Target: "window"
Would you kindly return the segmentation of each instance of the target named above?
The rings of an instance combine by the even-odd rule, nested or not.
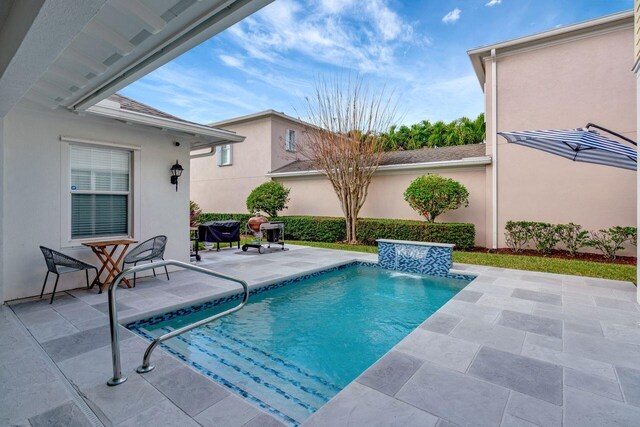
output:
[[[120,149],[100,148],[81,145],[70,145],[70,162],[71,224],[71,239],[83,239],[97,237],[126,236],[130,235],[131,179],[131,151]]]
[[[232,163],[232,148],[231,144],[227,144],[219,147],[218,160],[218,166],[224,166],[231,165]]]
[[[285,143],[285,149],[288,151],[296,151],[296,134],[295,130],[288,129],[286,130]]]

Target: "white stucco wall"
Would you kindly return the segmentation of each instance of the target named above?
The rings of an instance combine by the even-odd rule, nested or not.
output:
[[[159,234],[168,235],[168,245],[165,258],[187,261],[189,257],[188,211],[189,191],[189,143],[176,136],[153,129],[127,125],[111,120],[89,116],[82,117],[65,110],[51,110],[23,105],[15,108],[6,116],[4,130],[5,160],[4,207],[4,232],[2,239],[4,246],[4,279],[2,283],[4,301],[39,294],[46,269],[39,246],[44,245],[99,266],[98,258],[83,246],[66,247],[61,224],[68,220],[61,205],[67,188],[62,188],[63,165],[62,156],[65,143],[60,141],[60,135],[77,138],[140,147],[134,156],[139,156],[139,174],[133,177],[134,239],[141,241]],[[84,284],[84,273],[73,273],[61,276],[58,290],[75,288]],[[170,167],[177,159],[185,168],[178,191],[169,183]],[[174,140],[183,142],[180,147],[174,147]],[[52,291],[53,282],[52,278],[47,291]]]

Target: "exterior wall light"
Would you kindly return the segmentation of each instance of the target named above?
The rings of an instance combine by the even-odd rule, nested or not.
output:
[[[175,185],[176,189],[176,193],[178,190],[178,178],[181,176],[184,169],[183,168],[179,163],[177,159],[176,162],[171,168],[171,179],[170,181],[172,185]]]

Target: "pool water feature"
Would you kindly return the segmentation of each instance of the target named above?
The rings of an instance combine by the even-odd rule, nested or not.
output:
[[[206,375],[291,425],[301,423],[365,370],[462,289],[470,280],[463,276],[459,278],[427,276],[398,272],[363,263],[355,263],[253,290],[248,304],[242,310],[164,342],[163,348],[191,365]],[[225,310],[238,303],[236,295],[126,325],[133,331],[149,339]]]

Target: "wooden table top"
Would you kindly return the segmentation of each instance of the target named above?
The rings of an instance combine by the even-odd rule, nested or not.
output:
[[[119,240],[107,240],[101,241],[83,242],[82,245],[90,247],[103,247],[121,245],[128,245],[133,244],[138,242],[137,240],[129,239],[121,239]]]

